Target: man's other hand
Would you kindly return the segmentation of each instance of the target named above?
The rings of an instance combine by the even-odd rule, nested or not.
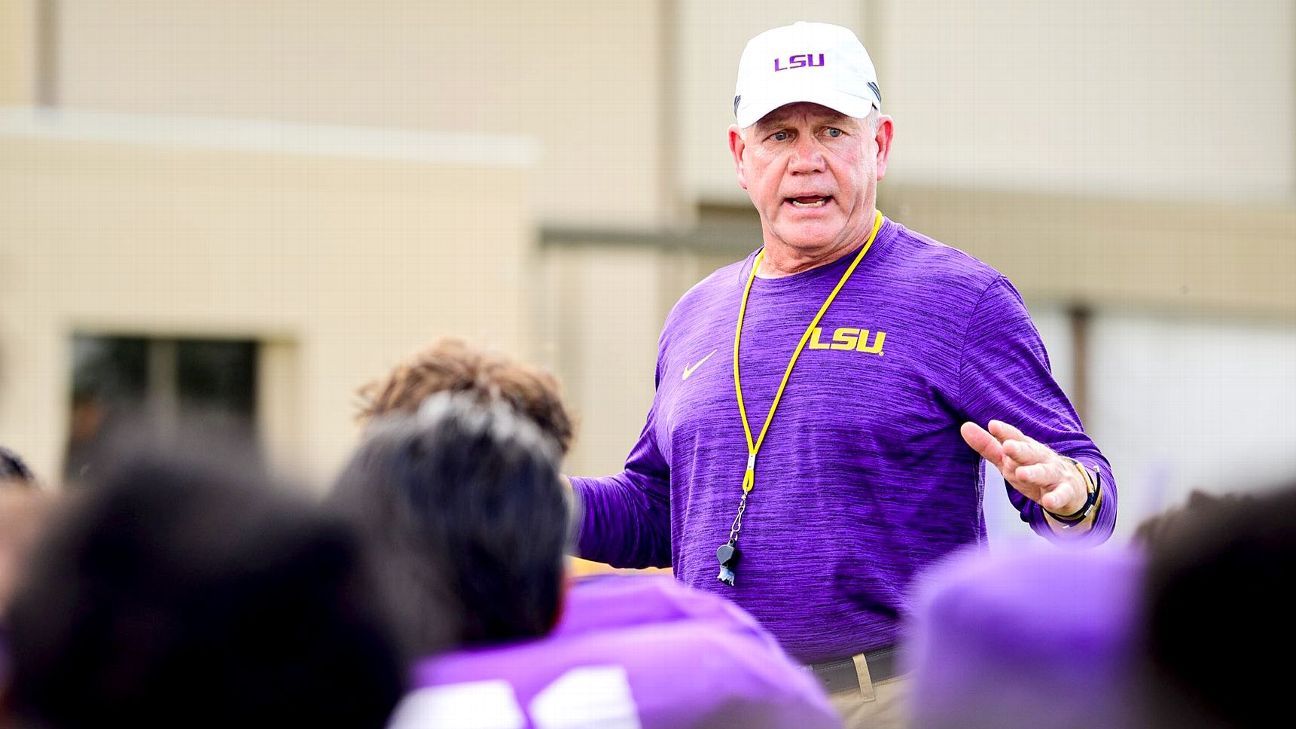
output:
[[[1084,507],[1088,495],[1085,482],[1072,461],[1061,456],[1046,446],[1028,437],[1015,427],[998,420],[988,422],[988,430],[972,422],[965,422],[959,431],[969,446],[999,470],[1009,485],[1053,514],[1070,515]]]

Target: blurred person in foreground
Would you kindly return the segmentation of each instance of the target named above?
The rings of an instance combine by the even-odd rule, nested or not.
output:
[[[622,473],[598,478],[570,478],[584,512],[579,528],[579,556],[624,567],[670,566],[685,584],[730,597],[769,628],[793,656],[814,668],[850,726],[896,726],[903,683],[895,671],[895,646],[912,579],[924,568],[963,545],[986,543],[983,459],[1003,473],[1009,498],[1030,528],[1049,539],[1092,545],[1108,539],[1116,522],[1117,496],[1112,470],[1053,377],[1044,346],[1018,293],[1005,277],[986,264],[888,219],[876,208],[878,184],[886,173],[896,124],[883,110],[873,61],[850,29],[819,23],[799,23],[763,32],[748,43],[739,62],[729,147],[740,187],[747,191],[762,224],[761,246],[745,259],[717,271],[683,295],[667,318],[659,342],[655,398]]]
[[[68,729],[108,726],[157,727],[309,726],[382,727],[402,692],[402,670],[390,630],[370,605],[372,589],[355,534],[345,522],[271,485],[260,474],[242,469],[238,453],[223,460],[137,453],[98,473],[51,525],[11,606],[13,674],[6,706],[19,726]]]
[[[7,448],[0,446],[0,686],[5,673],[6,609],[29,552],[44,521],[51,499],[43,490],[22,458]]]
[[[457,624],[478,619],[475,595],[468,594],[478,580],[508,585],[509,604],[486,609],[506,611],[539,610],[540,618],[512,615],[497,622],[513,624],[521,633],[515,637],[531,638],[549,631],[556,619],[570,517],[568,505],[551,500],[542,477],[526,493],[499,473],[476,476],[485,482],[475,491],[445,475],[427,474],[430,483],[397,481],[394,460],[373,455],[376,445],[365,444],[357,451],[332,492],[331,501],[358,524],[370,547],[376,573],[380,574],[407,650],[417,657],[480,641],[491,629]],[[452,338],[444,338],[422,348],[393,367],[389,374],[360,386],[358,420],[369,434],[416,415],[431,398],[453,396],[465,407],[508,408],[525,418],[558,450],[558,459],[567,453],[574,435],[573,419],[564,402],[558,380],[548,372]],[[490,542],[493,529],[509,540],[548,535],[549,541],[526,542],[516,555],[478,574],[464,568],[472,550]],[[430,498],[437,488],[444,490],[443,499],[459,499],[451,507],[441,503],[424,515],[399,509],[409,499]],[[467,464],[459,464],[458,476],[466,483],[470,476]],[[378,467],[394,475],[385,482],[375,479]],[[498,503],[515,503],[520,511],[498,510]],[[519,514],[527,519],[523,524],[508,521]],[[368,452],[371,463],[361,463],[361,454]],[[408,469],[422,464],[413,461],[402,466]],[[429,605],[445,605],[445,610],[429,609]],[[522,478],[516,467],[509,478]]]
[[[909,719],[912,729],[1134,729],[1139,726],[1132,708],[1135,647],[1139,630],[1142,560],[1137,550],[1070,551],[1035,549],[1014,553],[961,552],[921,577],[902,652],[903,664],[910,670]]]
[[[340,478],[331,500],[368,533],[414,650],[428,656],[414,665],[415,690],[392,722],[398,727],[477,726],[575,726],[635,726],[650,729],[718,727],[839,727],[820,690],[748,615],[727,602],[658,577],[614,575],[577,580],[567,589],[564,562],[570,527],[569,496],[558,477],[559,444],[570,442],[569,422],[552,378],[543,376],[544,388],[509,401],[492,382],[530,380],[536,371],[456,344],[424,350],[420,367],[399,366],[386,386],[380,383],[370,391],[401,391],[420,398],[434,392],[415,418],[399,417],[413,404],[403,397],[386,399],[367,429],[367,438]],[[483,356],[497,364],[490,377],[450,377],[455,382],[477,384],[443,391],[444,373],[475,371]],[[427,614],[461,616],[456,623],[421,618]],[[413,384],[411,372],[431,373],[427,382]],[[448,644],[456,650],[435,657]]]
[[[1171,512],[1143,537],[1148,560],[1144,588],[1145,631],[1140,664],[1144,700],[1141,726],[1151,729],[1238,729],[1282,725],[1289,710],[1290,672],[1281,666],[1296,650],[1296,635],[1289,602],[1281,598],[1296,573],[1296,486],[1282,490],[1239,497],[1196,497],[1184,508]]]
[[[37,488],[0,489],[0,656],[3,652],[7,607],[23,572],[29,555],[44,525],[54,501],[54,497]]]
[[[1147,517],[1138,524],[1130,542],[1137,547],[1146,551],[1155,550],[1168,540],[1174,539],[1183,529],[1190,528],[1218,510],[1227,510],[1257,498],[1253,493],[1232,493],[1218,494],[1196,489],[1189,494],[1183,505],[1167,509],[1160,513]]]
[[[9,673],[7,611],[14,589],[20,580],[32,549],[49,514],[54,499],[41,488],[25,462],[12,451],[0,445],[0,697],[3,696]]]
[[[1235,679],[1219,666],[1261,666],[1269,653],[1281,655],[1296,643],[1279,608],[1267,608],[1296,565],[1296,496],[1193,492],[1184,504],[1141,521],[1128,549],[1090,552],[963,553],[923,576],[904,650],[905,663],[912,671],[911,716],[914,729],[1072,729],[1133,727],[1203,729],[1270,726],[1282,707],[1260,699],[1278,695],[1278,684],[1265,689],[1254,671]],[[1209,626],[1228,626],[1227,634]]]

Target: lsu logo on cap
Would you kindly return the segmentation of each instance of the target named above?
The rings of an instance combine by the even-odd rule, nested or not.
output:
[[[784,65],[784,59],[780,58],[774,58],[774,71],[777,72],[794,68],[811,67],[821,67],[825,65],[824,54],[821,53],[817,54],[798,54],[789,56]]]

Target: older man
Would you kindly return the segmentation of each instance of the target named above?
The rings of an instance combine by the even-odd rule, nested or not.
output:
[[[830,24],[798,23],[753,37],[741,57],[729,142],[740,186],[748,192],[762,223],[763,245],[744,260],[718,270],[684,295],[668,316],[659,344],[656,394],[640,438],[619,475],[570,479],[584,507],[579,546],[582,556],[622,566],[672,565],[679,580],[726,595],[764,622],[796,658],[815,667],[850,724],[886,725],[898,688],[892,651],[915,573],[963,544],[985,542],[982,457],[1002,472],[1022,519],[1046,537],[1096,543],[1109,537],[1115,523],[1116,491],[1110,468],[1051,375],[1047,355],[1018,293],[1002,275],[980,261],[886,219],[875,207],[877,184],[886,171],[895,123],[881,112],[882,97],[870,57],[851,31]]]

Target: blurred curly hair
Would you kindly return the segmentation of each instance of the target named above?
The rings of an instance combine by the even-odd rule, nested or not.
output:
[[[564,455],[569,451],[574,437],[574,422],[562,399],[559,381],[548,372],[522,364],[500,355],[477,349],[458,339],[446,338],[435,342],[396,366],[386,377],[369,382],[358,389],[360,404],[357,420],[366,423],[374,419],[393,414],[416,414],[426,398],[441,392],[468,393],[484,404],[504,402],[535,423],[541,430],[555,441]]]

